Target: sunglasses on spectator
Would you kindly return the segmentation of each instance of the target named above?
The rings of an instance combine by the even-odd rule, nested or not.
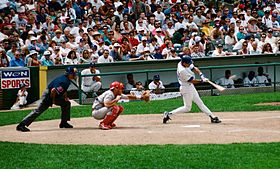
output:
[[[104,52],[104,54],[110,54],[108,52]]]

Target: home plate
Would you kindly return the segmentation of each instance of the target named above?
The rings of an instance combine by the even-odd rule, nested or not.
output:
[[[182,127],[191,128],[199,128],[201,126],[199,125],[187,125]]]

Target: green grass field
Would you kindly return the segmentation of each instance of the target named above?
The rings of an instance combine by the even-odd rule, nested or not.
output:
[[[243,168],[261,169],[266,168],[273,169],[280,168],[280,142],[255,144],[250,143],[238,144],[212,145],[161,145],[125,146],[108,146],[86,145],[46,145],[0,142],[0,168],[57,168],[145,168],[149,169],[156,168],[236,168],[244,169]],[[253,104],[264,102],[280,102],[280,92],[275,93],[268,93],[241,95],[221,96],[214,97],[212,96],[202,98],[205,103],[213,112],[240,111],[280,110],[280,106],[257,106]],[[125,110],[124,114],[153,114],[160,113],[166,110],[171,110],[183,104],[181,99],[172,99],[163,101],[153,101],[148,103],[138,102],[124,103]],[[16,111],[14,112],[0,112],[0,126],[18,123],[29,111]],[[89,117],[91,106],[86,106],[72,107],[71,117]],[[49,109],[37,120],[43,120],[58,119],[60,116],[60,109]],[[194,104],[191,112],[199,112],[199,110]]]

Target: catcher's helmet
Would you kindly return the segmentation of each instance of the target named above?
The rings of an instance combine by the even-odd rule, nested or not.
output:
[[[110,88],[111,90],[115,88],[120,89],[124,89],[124,87],[123,83],[122,83],[115,81],[110,84]]]
[[[193,62],[191,57],[187,55],[185,55],[181,58],[181,62],[183,62],[188,64],[192,64]]]

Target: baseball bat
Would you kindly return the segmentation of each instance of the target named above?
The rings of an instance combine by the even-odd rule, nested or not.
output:
[[[221,92],[225,90],[225,88],[217,84],[216,84],[209,80],[206,81],[214,87]]]

